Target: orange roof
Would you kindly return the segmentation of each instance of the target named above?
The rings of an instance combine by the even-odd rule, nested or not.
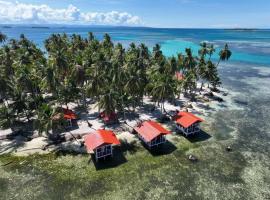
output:
[[[185,128],[187,128],[193,124],[197,122],[202,122],[204,121],[200,118],[196,116],[189,112],[180,111],[174,118],[174,120],[175,120],[177,124],[179,124]]]
[[[176,79],[180,81],[184,79],[184,75],[180,72],[176,72],[175,75]]]
[[[71,120],[76,119],[77,119],[77,115],[71,110],[63,108],[64,118],[65,119],[73,119]]]
[[[103,146],[101,145],[112,144],[119,145],[120,143],[116,136],[115,135],[113,131],[108,130],[104,130],[100,129],[93,133],[91,133],[87,135],[84,137],[85,145],[87,149],[87,151],[92,151],[96,149],[98,147]]]
[[[171,132],[162,127],[160,124],[154,121],[152,121],[148,120],[150,121],[145,121],[141,124],[138,126],[134,128],[137,133],[143,137],[146,141],[147,142],[149,142],[155,138],[160,135],[164,135],[172,133]]]

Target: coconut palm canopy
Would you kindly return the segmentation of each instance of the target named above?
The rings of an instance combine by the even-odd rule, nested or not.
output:
[[[0,32],[0,95],[1,99],[0,112],[0,124],[1,128],[14,126],[15,121],[37,121],[39,125],[39,130],[47,132],[52,127],[51,121],[54,110],[59,105],[64,106],[71,102],[81,102],[85,109],[87,105],[86,98],[90,98],[96,101],[99,108],[107,113],[121,112],[130,107],[135,108],[141,105],[145,95],[151,97],[153,101],[162,106],[165,101],[175,99],[181,91],[190,94],[195,94],[198,81],[210,84],[214,89],[221,83],[217,69],[218,64],[212,63],[211,56],[215,50],[213,46],[203,42],[197,56],[193,56],[191,48],[176,57],[167,58],[163,55],[160,45],[156,44],[151,52],[145,44],[137,45],[133,43],[126,49],[120,44],[114,44],[108,34],[104,34],[104,39],[99,42],[90,31],[87,39],[75,34],[69,36],[65,34],[53,34],[44,41],[45,53],[22,34],[18,40],[10,39]],[[221,61],[229,59],[231,54],[227,44],[219,53]],[[175,72],[181,72],[185,78],[180,81],[175,77]]]

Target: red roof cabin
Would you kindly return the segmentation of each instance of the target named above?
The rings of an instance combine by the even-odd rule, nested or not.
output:
[[[73,125],[73,121],[76,120],[77,120],[77,116],[73,111],[68,109],[62,108],[64,116],[64,118],[68,123],[68,127],[72,127]]]
[[[73,126],[73,123],[76,119],[77,121],[77,115],[71,110],[64,108],[59,107],[56,109],[56,113],[52,118],[53,120],[57,120],[56,121],[61,119],[63,114],[64,121],[65,120],[66,120],[68,124],[67,127],[68,128]]]
[[[148,120],[150,121],[145,121],[141,123],[136,127],[134,129],[138,136],[147,146],[147,147],[151,149],[153,147],[157,146],[166,142],[166,135],[171,133],[171,132],[162,127],[160,124],[154,121],[152,121]]]
[[[200,132],[200,123],[204,121],[200,118],[189,112],[180,111],[174,116],[174,120],[176,124],[176,128],[179,130],[186,136],[192,135],[197,133]]]
[[[182,81],[184,79],[184,75],[180,72],[176,72],[175,75],[175,76],[178,81]]]
[[[104,124],[108,125],[118,123],[118,119],[117,114],[113,112],[109,114],[106,114],[104,110],[103,112],[100,113],[99,117],[103,120]]]
[[[84,144],[86,147],[88,153],[94,153],[95,155],[96,160],[97,162],[99,158],[104,158],[109,156],[113,156],[113,150],[112,145],[119,145],[120,143],[113,131],[108,130],[104,130],[100,129],[93,133],[91,133],[85,136],[84,139]]]

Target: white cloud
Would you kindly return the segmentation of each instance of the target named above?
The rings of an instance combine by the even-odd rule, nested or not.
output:
[[[38,24],[42,23],[65,24],[88,24],[111,25],[137,25],[141,24],[141,20],[138,16],[134,16],[126,12],[119,12],[115,11],[107,12],[82,12],[76,7],[70,4],[67,8],[61,9],[55,9],[45,4],[37,5],[30,4],[26,4],[18,2],[14,3],[0,0],[0,23],[33,23]]]

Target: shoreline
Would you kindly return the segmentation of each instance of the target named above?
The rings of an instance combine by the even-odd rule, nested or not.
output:
[[[96,129],[100,129],[104,128],[103,122],[98,117],[98,110],[95,103],[93,103],[88,105],[87,113],[83,113],[79,114],[80,117],[77,122],[78,127],[72,129],[60,134],[67,140],[57,145],[51,144],[47,137],[39,136],[35,132],[33,138],[29,139],[20,135],[16,136],[12,140],[8,139],[0,139],[0,155],[7,154],[11,154],[17,156],[27,156],[35,154],[47,154],[60,149],[66,151],[81,153],[86,153],[85,146],[81,147],[79,143],[83,141],[82,136],[92,132]],[[181,93],[180,99],[176,99],[176,106],[168,102],[164,104],[167,113],[177,110],[182,110],[187,108],[189,112],[191,112],[205,119],[206,121],[209,120],[209,115],[217,109],[223,109],[225,103],[232,107],[232,105],[230,101],[231,97],[228,90],[224,88],[218,88],[220,92],[212,92],[209,88],[204,87],[201,93],[196,95],[197,101],[191,102],[189,98],[185,97]],[[143,120],[158,120],[162,113],[159,107],[155,106],[155,111],[151,111],[148,109],[154,105],[148,97],[144,97],[144,105],[136,109],[135,112],[139,117],[132,116],[132,112],[128,114],[127,123],[131,126],[135,126],[138,119]],[[138,138],[130,132],[131,128],[126,126],[123,122],[123,120],[120,120],[120,124],[113,125],[106,128],[114,131],[119,139],[128,143],[139,142]],[[0,136],[6,135],[7,136],[13,132],[9,129],[4,130],[0,130]],[[75,109],[78,105],[74,103],[67,104],[70,109]],[[167,128],[168,126],[173,127],[172,123],[170,120],[169,122],[161,124]],[[94,129],[88,127],[88,122],[92,124]],[[213,97],[205,96],[211,92],[214,96]],[[174,135],[167,139],[172,141],[175,135]],[[74,140],[73,135],[78,139]],[[174,132],[176,130],[170,130]]]

